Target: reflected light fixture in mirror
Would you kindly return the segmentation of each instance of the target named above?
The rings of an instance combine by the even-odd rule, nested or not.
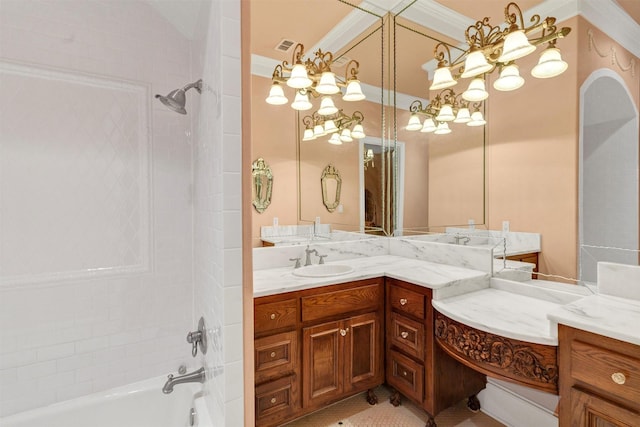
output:
[[[304,111],[312,108],[309,95],[315,98],[322,96],[321,108],[317,112],[322,115],[331,115],[337,113],[338,109],[335,105],[331,96],[341,93],[341,87],[345,88],[345,94],[341,97],[345,101],[358,101],[366,99],[358,80],[359,64],[356,60],[352,60],[346,65],[345,78],[339,78],[330,70],[334,61],[332,52],[323,52],[320,48],[315,52],[313,60],[308,58],[304,59],[304,48],[303,44],[297,44],[292,55],[292,65],[285,61],[275,67],[272,76],[272,84],[266,102],[272,105],[283,105],[289,102],[284,92],[283,83],[297,91],[291,106],[294,110]]]
[[[567,63],[562,60],[560,50],[555,46],[558,39],[566,37],[572,29],[568,27],[559,28],[555,25],[556,17],[547,17],[543,19],[538,15],[533,15],[530,20],[530,25],[526,27],[521,8],[514,2],[509,2],[505,8],[505,18],[506,28],[495,27],[490,24],[488,16],[466,29],[465,38],[469,48],[457,58],[452,60],[450,51],[446,43],[439,43],[434,50],[434,56],[438,63],[430,90],[439,90],[455,86],[459,78],[473,78],[500,69],[500,77],[494,82],[494,88],[501,91],[514,90],[524,85],[524,80],[520,75],[515,61],[535,51],[537,46],[545,43],[549,46],[542,52],[538,64],[531,71],[532,76],[538,78],[547,78],[556,76],[567,70]],[[475,99],[465,98],[470,101]]]
[[[345,142],[351,142],[355,139],[361,139],[366,136],[362,125],[364,117],[360,111],[356,111],[350,116],[344,113],[343,110],[338,110],[335,114],[327,116],[321,115],[319,110],[310,115],[303,117],[302,121],[305,126],[302,141],[310,141],[326,135],[331,134],[328,142],[332,144],[339,145]]]
[[[480,110],[483,105],[481,101],[473,103],[465,99],[463,94],[456,94],[450,87],[441,91],[428,105],[423,107],[422,102],[418,100],[413,101],[409,108],[411,115],[405,130],[414,131],[419,131],[425,133],[433,132],[438,135],[450,134],[453,130],[449,127],[448,122],[466,124],[469,126],[482,126],[486,123]],[[476,89],[484,91],[484,82],[481,82],[482,86]],[[421,121],[420,116],[426,116],[423,124]],[[471,114],[470,106],[475,110]]]

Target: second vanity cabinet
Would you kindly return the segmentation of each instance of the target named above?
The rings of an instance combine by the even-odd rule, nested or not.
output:
[[[562,325],[558,325],[559,341],[560,394],[559,427],[631,427],[640,426],[640,347],[632,344]]]
[[[434,336],[434,312],[431,302],[432,293],[431,289],[387,277],[386,282],[386,362],[386,382],[397,391],[391,397],[391,403],[397,406],[400,402],[400,393],[422,407],[429,415],[428,427],[435,427],[434,417],[443,410],[465,398],[470,398],[470,407],[479,406],[475,395],[485,387],[486,377],[456,361],[446,354],[436,343]]]
[[[384,382],[384,354],[383,333],[384,311],[384,278],[375,278],[262,297],[254,299],[255,326],[255,342],[256,424],[260,426],[279,425],[349,396],[372,389]],[[370,391],[369,396],[370,404],[376,401],[375,397]]]

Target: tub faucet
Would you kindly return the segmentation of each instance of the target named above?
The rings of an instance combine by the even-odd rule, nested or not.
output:
[[[197,382],[204,383],[206,378],[205,369],[203,367],[193,372],[173,378],[175,377],[172,374],[168,375],[167,381],[162,389],[163,393],[168,394],[172,392],[174,385],[184,383]]]

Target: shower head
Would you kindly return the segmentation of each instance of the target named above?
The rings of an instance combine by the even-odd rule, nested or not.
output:
[[[195,88],[199,94],[202,90],[202,79],[197,81],[189,84],[180,89],[176,89],[170,92],[165,96],[157,94],[155,95],[161,102],[172,110],[181,114],[186,114],[185,105],[186,98],[184,93],[191,88]]]

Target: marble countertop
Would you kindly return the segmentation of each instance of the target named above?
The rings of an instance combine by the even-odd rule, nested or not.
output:
[[[640,301],[608,295],[591,295],[568,304],[559,306],[547,314],[548,318],[554,325],[561,324],[594,333],[606,336],[640,346]]]
[[[343,260],[328,264],[335,264],[348,265],[354,268],[353,272],[338,276],[318,278],[310,278],[294,276],[292,267],[287,267],[259,270],[254,271],[254,297],[258,297],[317,287],[328,285],[384,276],[394,278],[441,291],[439,295],[446,295],[467,292],[488,286],[489,280],[489,274],[484,272],[465,268],[412,259],[399,256],[384,255]]]

